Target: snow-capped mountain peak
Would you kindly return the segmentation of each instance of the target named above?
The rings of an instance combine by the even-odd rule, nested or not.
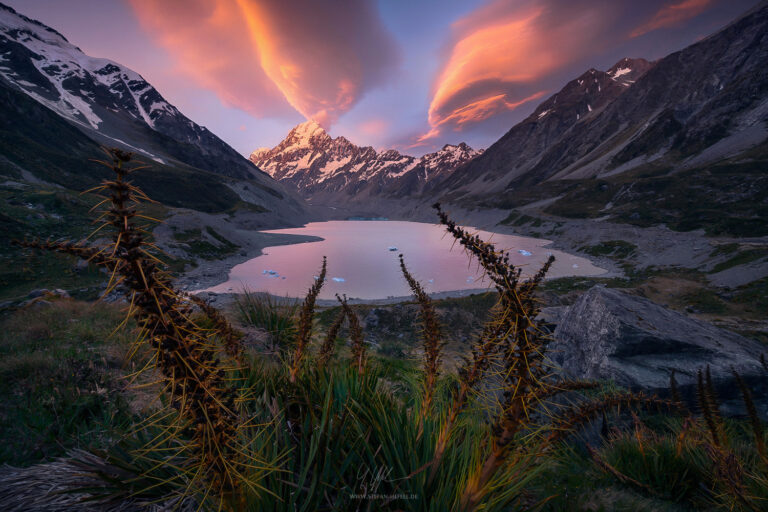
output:
[[[324,138],[329,137],[325,131],[318,123],[313,120],[309,120],[298,125],[292,129],[287,138],[293,141],[297,145],[309,145],[312,139],[317,138]]]
[[[129,113],[154,128],[154,121],[164,112],[175,116],[180,112],[167,102],[136,72],[108,59],[96,58],[86,55],[57,31],[17,13],[10,8],[0,5],[0,74],[7,80],[23,89],[28,94],[66,118],[97,130],[104,121],[94,104],[95,96],[107,91],[121,100],[130,104]],[[18,63],[25,57],[30,65],[19,68]]]
[[[410,187],[415,194],[423,184],[440,175],[451,172],[460,165],[480,154],[464,143],[457,145],[446,145],[439,151],[417,158],[392,149],[377,152],[370,146],[358,147],[342,136],[331,138],[316,122],[309,120],[293,128],[282,142],[272,149],[262,148],[255,150],[250,156],[251,161],[279,181],[288,182],[297,188],[301,194],[310,197],[320,194],[339,193],[360,196],[361,188],[373,187],[379,190],[383,188]]]

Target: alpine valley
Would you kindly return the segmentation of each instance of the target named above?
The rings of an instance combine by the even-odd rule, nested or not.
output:
[[[204,0],[6,0],[0,7],[0,460],[1,511],[358,511],[747,511],[768,510],[768,454],[764,435],[768,403],[768,0],[486,0],[455,2]]]

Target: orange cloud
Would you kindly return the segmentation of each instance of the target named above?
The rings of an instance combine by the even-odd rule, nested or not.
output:
[[[435,82],[428,115],[431,131],[417,139],[417,143],[438,135],[445,129],[461,130],[466,125],[478,123],[502,112],[516,109],[523,104],[543,96],[539,83],[574,59],[583,56],[589,49],[594,36],[606,22],[606,9],[572,2],[574,8],[551,1],[509,3],[502,0],[497,0],[453,24],[456,34],[447,59]]]
[[[203,87],[214,91],[224,103],[240,108],[258,117],[291,113],[291,109],[278,89],[261,68],[258,55],[248,41],[248,27],[239,10],[231,0],[168,0],[161,2],[150,0],[129,0],[141,24],[173,57],[179,71],[193,79]]]
[[[397,60],[397,52],[393,41],[380,22],[372,1],[336,0],[331,8],[325,3],[308,0],[169,0],[129,0],[142,24],[177,61],[181,70],[215,92],[225,102],[243,109],[256,116],[280,115],[291,111],[291,107],[309,119],[314,119],[327,127],[356,103],[367,90],[383,81]]]
[[[631,32],[630,37],[634,38],[657,29],[675,26],[702,13],[712,3],[711,0],[684,0],[677,3],[663,6],[653,17],[649,22],[637,28]]]

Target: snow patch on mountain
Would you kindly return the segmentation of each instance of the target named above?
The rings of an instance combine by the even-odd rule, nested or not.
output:
[[[372,147],[358,147],[344,137],[331,138],[319,124],[311,120],[300,124],[292,129],[283,141],[273,148],[259,148],[250,155],[251,161],[277,180],[289,182],[306,196],[325,190],[332,190],[392,187],[401,181],[404,186],[418,187],[439,175],[451,172],[456,168],[481,153],[462,143],[458,145],[445,145],[441,150],[418,158],[392,150],[375,151]]]

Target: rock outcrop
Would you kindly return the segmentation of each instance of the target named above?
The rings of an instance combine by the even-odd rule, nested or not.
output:
[[[663,395],[668,394],[670,375],[673,370],[682,396],[690,403],[694,403],[698,371],[708,366],[725,414],[741,414],[744,410],[733,372],[738,372],[751,388],[761,414],[765,417],[768,412],[768,375],[760,362],[760,354],[766,350],[760,343],[665,308],[642,297],[631,295],[623,291],[596,286],[589,290],[567,309],[554,333],[555,341],[551,347],[552,359],[561,366],[564,373],[573,378],[612,380],[618,385],[637,390],[645,390]]]

